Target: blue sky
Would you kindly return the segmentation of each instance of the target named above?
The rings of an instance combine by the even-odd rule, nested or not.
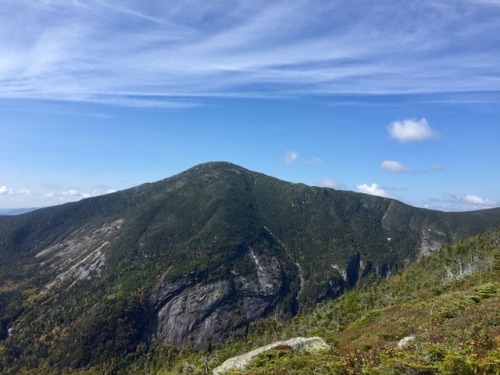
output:
[[[393,197],[416,206],[444,210],[468,210],[500,206],[500,0],[410,1],[205,1],[3,0],[0,18],[0,208],[48,206],[102,194],[165,178],[204,161],[224,160],[289,181]]]

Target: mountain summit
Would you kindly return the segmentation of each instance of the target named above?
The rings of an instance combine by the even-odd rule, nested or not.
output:
[[[0,217],[0,335],[6,351],[14,353],[19,366],[35,366],[43,359],[57,366],[80,367],[107,357],[122,355],[135,351],[137,345],[158,340],[176,345],[192,344],[202,348],[244,334],[251,321],[270,315],[292,316],[302,308],[328,298],[333,298],[371,278],[384,278],[420,258],[455,240],[500,226],[500,209],[453,213],[447,213],[411,207],[395,200],[356,193],[289,183],[224,162],[203,164],[161,181],[106,195],[10,217]]]

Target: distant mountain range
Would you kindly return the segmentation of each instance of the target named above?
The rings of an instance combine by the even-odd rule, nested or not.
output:
[[[161,181],[106,195],[34,211],[24,215],[0,217],[0,347],[12,362],[8,368],[13,372],[43,365],[67,368],[78,368],[136,352],[138,348],[158,341],[204,348],[247,333],[250,323],[267,315],[286,319],[318,302],[336,297],[371,280],[386,278],[414,261],[440,249],[444,245],[500,226],[500,208],[470,212],[448,213],[411,207],[395,200],[356,193],[289,183],[224,162],[203,164]]]
[[[18,215],[26,213],[39,209],[40,208],[13,208],[9,209],[7,208],[0,208],[0,216],[9,215]]]

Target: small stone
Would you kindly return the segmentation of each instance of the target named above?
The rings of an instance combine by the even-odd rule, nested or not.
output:
[[[416,336],[412,335],[411,336],[407,336],[402,339],[398,342],[397,347],[400,349],[402,349],[416,341]]]

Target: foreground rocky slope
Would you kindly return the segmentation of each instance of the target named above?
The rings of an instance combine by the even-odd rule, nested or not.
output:
[[[467,374],[498,375],[500,367],[500,229],[456,243],[412,264],[400,273],[382,281],[347,292],[339,298],[317,306],[287,323],[278,325],[271,319],[262,320],[243,341],[223,347],[218,351],[218,361],[214,361],[214,374],[232,368],[230,374],[273,375],[288,374],[292,375],[371,374],[409,374],[444,375]],[[261,347],[262,343],[294,337],[299,332],[303,335],[321,335],[331,347],[327,352],[303,353],[274,345]],[[206,354],[184,358],[201,374],[200,359],[207,358]],[[157,373],[175,374],[175,362],[171,362]],[[256,347],[270,350],[254,355]]]
[[[346,290],[361,285],[369,278],[384,278],[447,243],[500,225],[500,209],[463,213],[446,213],[414,208],[393,200],[355,193],[288,183],[226,163],[207,163],[165,180],[100,197],[11,217],[0,217],[0,336],[7,355],[15,359],[14,366],[36,367],[42,362],[61,367],[79,367],[135,352],[138,346],[158,341],[181,345],[190,344],[205,347],[245,333],[252,321],[265,316],[289,317],[319,301],[338,296]]]

